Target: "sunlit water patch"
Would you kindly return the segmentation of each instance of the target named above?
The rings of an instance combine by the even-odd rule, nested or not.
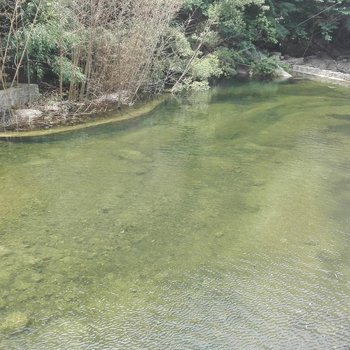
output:
[[[0,349],[350,349],[350,90],[307,82],[284,84],[246,84],[220,88],[180,98],[170,98],[155,111],[137,122],[99,127],[73,133],[0,144]]]

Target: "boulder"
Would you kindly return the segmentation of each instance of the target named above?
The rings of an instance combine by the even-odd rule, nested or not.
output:
[[[280,52],[271,52],[270,55],[270,57],[275,58],[278,60],[280,60],[282,56],[282,53]]]
[[[49,104],[44,107],[45,109],[45,111],[52,113],[60,113],[62,109],[62,105],[59,103],[55,103],[53,104]]]
[[[113,103],[111,104],[119,103],[123,105],[130,105],[132,102],[131,96],[129,91],[123,90],[122,91],[114,93],[106,94],[97,99],[97,102],[102,103]]]
[[[43,113],[43,112],[38,110],[32,109],[18,109],[13,111],[13,120],[18,123],[26,123],[30,124],[32,121],[41,117],[42,117]]]
[[[250,75],[249,68],[245,66],[238,66],[236,70],[236,74],[238,78],[249,78]]]
[[[34,84],[18,84],[17,86],[5,89],[6,90],[0,90],[0,112],[3,112],[9,109],[19,107],[26,105],[35,101],[40,97],[38,85]]]
[[[303,65],[304,63],[304,58],[302,57],[297,58],[293,57],[289,57],[288,59],[286,58],[287,63],[293,66],[294,65]]]
[[[276,80],[280,81],[284,81],[289,79],[292,78],[292,75],[290,74],[282,68],[280,67],[278,67],[275,72],[276,76]]]
[[[0,332],[2,333],[6,333],[10,334],[22,331],[28,324],[29,320],[27,315],[21,312],[13,312],[9,314],[5,317],[5,318],[1,320],[0,325]]]

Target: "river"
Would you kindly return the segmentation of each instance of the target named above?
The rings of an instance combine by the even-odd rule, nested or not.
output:
[[[96,127],[65,134],[0,143],[0,349],[317,349],[350,349],[350,90],[313,82],[300,81],[287,83],[251,83],[217,87],[210,91],[169,98],[155,110],[137,121]]]

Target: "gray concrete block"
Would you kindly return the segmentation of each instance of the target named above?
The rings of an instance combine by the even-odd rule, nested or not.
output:
[[[10,88],[4,90],[0,90],[0,112],[4,112],[12,108],[16,108],[24,106],[29,103],[31,103],[35,101],[39,98],[40,94],[39,93],[39,89],[38,85],[34,84],[19,84],[18,86]]]

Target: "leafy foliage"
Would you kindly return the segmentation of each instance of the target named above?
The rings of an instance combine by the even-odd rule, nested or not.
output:
[[[98,85],[110,79],[109,88],[113,89],[117,80],[119,85],[126,86],[136,79],[144,80],[148,86],[161,85],[175,86],[173,90],[190,89],[207,89],[211,82],[223,78],[233,78],[242,67],[253,77],[259,79],[273,78],[278,62],[260,55],[261,51],[280,51],[296,56],[322,49],[330,50],[335,47],[350,50],[350,0],[183,0],[181,9],[169,28],[168,24],[178,7],[174,7],[169,18],[165,20],[167,32],[157,33],[158,13],[153,17],[155,25],[149,25],[148,33],[156,40],[142,50],[144,40],[139,37],[138,31],[143,32],[147,24],[140,13],[148,14],[149,10],[139,11],[140,23],[135,23],[135,13],[128,13],[134,8],[131,1],[105,1],[103,6],[100,1],[66,0],[21,0],[16,19],[11,25],[11,15],[14,11],[17,0],[0,0],[0,73],[7,72],[15,76],[14,72],[18,67],[21,80],[46,81],[51,84],[75,88],[80,85],[82,92],[87,91],[86,85],[96,69],[105,73],[98,79]],[[167,1],[153,0],[153,4],[164,10]],[[120,63],[123,67],[114,70],[113,76],[107,68]],[[104,6],[109,10],[103,16],[96,10]],[[140,62],[138,51],[146,52],[144,62]],[[127,75],[122,68],[134,64]],[[140,2],[145,8],[149,8],[148,3]],[[139,73],[144,69],[152,73]],[[127,12],[129,17],[122,18]],[[96,62],[97,54],[101,58]]]
[[[259,61],[253,64],[252,69],[252,76],[255,78],[262,80],[268,80],[274,78],[276,75],[276,70],[279,66],[277,61],[273,58],[264,58]]]
[[[182,12],[180,20],[176,24],[178,28],[185,28],[182,34],[186,33],[186,24],[190,26],[189,34],[182,36],[182,42],[185,38],[192,50],[190,66],[185,76],[181,75],[184,84],[187,88],[195,83],[204,83],[208,85],[213,79],[235,76],[239,65],[249,66],[252,70],[256,60],[260,59],[257,48],[257,44],[267,43],[276,44],[278,39],[276,28],[266,15],[270,7],[265,6],[264,0],[186,0],[183,9],[186,15]],[[175,50],[176,62],[181,54],[183,43]]]
[[[280,36],[280,40],[284,42],[285,46],[290,42],[298,43],[303,48],[310,47],[310,44],[315,43],[321,46],[331,42],[336,45],[342,44],[338,41],[344,41],[350,33],[347,26],[350,16],[350,0],[312,0],[308,1],[296,0],[282,0],[284,1],[269,0],[268,2],[271,9],[269,16],[270,21],[275,25],[277,31]]]
[[[262,50],[282,51],[296,56],[305,54],[307,50],[311,52],[330,45],[346,47],[350,49],[350,43],[347,39],[350,34],[350,0],[281,0],[186,0],[179,19],[176,24],[183,27],[182,46],[187,39],[186,47],[192,49],[186,51],[190,55],[190,51],[195,52],[196,56],[185,76],[187,84],[191,81],[209,82],[220,77],[231,77],[235,75],[239,66],[245,66],[249,70],[252,77],[260,79],[268,79],[274,76],[278,63],[272,59],[266,58],[258,52]],[[214,58],[218,69],[210,69],[209,62]],[[200,51],[196,53],[196,47],[200,47]]]

